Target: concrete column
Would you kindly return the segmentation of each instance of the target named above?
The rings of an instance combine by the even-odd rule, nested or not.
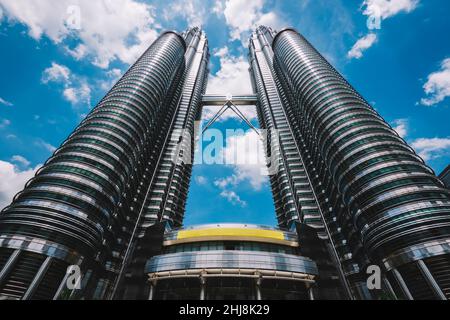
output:
[[[392,271],[393,275],[398,283],[405,296],[408,300],[414,300],[414,299],[408,288],[401,275],[397,269],[393,269]]]
[[[67,280],[69,276],[69,272],[68,274],[67,271],[64,277],[61,281],[59,286],[53,298],[53,300],[58,300],[60,296],[63,291],[67,286]]]
[[[3,269],[0,270],[0,286],[2,283],[7,277],[14,267],[18,260],[20,255],[21,250],[15,250],[10,256],[3,268]]]
[[[256,279],[255,280],[255,286],[256,300],[260,301],[261,300],[262,300],[261,288],[262,278],[260,277]]]
[[[309,300],[315,300],[314,293],[313,288],[314,290],[315,285],[314,284],[310,284],[308,288],[308,294]]]
[[[390,294],[394,297],[394,299],[398,300],[398,298],[389,281],[386,276],[383,276],[383,281]]]
[[[444,294],[434,278],[426,265],[423,261],[424,260],[418,260],[417,263],[419,269],[430,287],[438,299],[443,300],[447,300],[446,296]]]
[[[36,290],[40,284],[52,262],[52,258],[51,257],[47,257],[36,274],[29,287],[22,298],[22,300],[27,300],[31,299]]]
[[[148,300],[153,300],[154,298],[154,294],[156,289],[157,281],[158,280],[150,280],[150,289],[149,293]]]
[[[200,300],[205,300],[206,296],[206,279],[203,275],[201,276],[200,277]]]

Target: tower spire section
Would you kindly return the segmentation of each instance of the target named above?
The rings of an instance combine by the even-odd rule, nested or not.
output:
[[[355,283],[354,290],[364,296],[364,272],[366,265],[375,264],[381,266],[387,275],[386,281],[393,283],[398,297],[410,298],[409,294],[397,289],[405,284],[414,299],[442,297],[442,292],[436,292],[436,282],[440,290],[448,293],[448,277],[443,275],[442,263],[449,259],[450,219],[450,194],[433,172],[413,150],[327,61],[321,55],[306,39],[293,29],[288,28],[276,34],[271,44],[274,52],[274,69],[289,101],[286,105],[291,124],[297,129],[295,136],[303,138],[305,149],[301,152],[317,166],[311,174],[317,178],[319,189],[323,189],[323,202],[329,206],[328,220],[341,231],[342,242],[337,249],[350,248],[350,255],[344,254],[341,259],[345,261],[351,256],[364,270],[348,269],[348,275]],[[435,282],[426,280],[423,275],[430,276],[423,265],[434,271]]]
[[[143,192],[143,187],[154,169],[154,155],[160,152],[161,145],[157,138],[163,124],[160,120],[169,110],[172,91],[179,86],[180,76],[185,70],[184,56],[186,48],[185,39],[173,32],[164,32],[107,94],[46,163],[28,183],[23,191],[16,195],[12,204],[3,210],[0,216],[0,257],[11,262],[3,273],[0,285],[0,294],[12,298],[22,298],[31,285],[39,287],[37,279],[44,280],[49,288],[40,287],[25,298],[51,299],[63,280],[68,265],[80,265],[84,276],[91,275],[109,260],[108,268],[114,269],[114,256],[117,249],[117,242],[127,243],[133,221],[137,218],[138,202]],[[52,259],[45,270],[40,269],[47,257]],[[29,271],[25,274],[20,273],[24,267]],[[15,285],[15,281],[19,281],[20,285]]]

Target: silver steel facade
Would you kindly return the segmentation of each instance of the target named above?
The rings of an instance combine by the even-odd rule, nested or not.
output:
[[[286,107],[288,103],[286,94],[274,70],[274,53],[271,47],[274,34],[270,29],[261,26],[253,34],[250,40],[249,49],[250,72],[254,90],[258,95],[258,118],[262,128],[268,130],[267,149],[272,151],[271,159],[277,162],[278,169],[270,178],[277,217],[279,226],[283,228],[291,228],[296,221],[300,221],[316,229],[321,239],[325,240],[330,239],[330,255],[334,256],[334,261],[341,261],[338,253],[340,249],[342,257],[347,255],[347,268],[354,268],[354,263],[347,247],[336,239],[340,236],[339,231],[331,226],[324,222],[326,209],[321,206],[319,196],[323,196],[323,192],[317,193],[316,187],[320,182],[315,171],[314,163],[301,151],[305,144],[301,136],[297,136],[296,128],[290,119],[291,115]],[[339,264],[336,271],[326,270],[331,274],[340,275],[343,287],[349,290],[344,274],[343,267]],[[331,237],[332,231],[337,237]],[[332,263],[331,256],[328,263]],[[339,285],[334,282],[333,286]]]
[[[226,248],[206,253],[190,252],[160,254],[163,246],[153,237],[164,234],[164,228],[178,228],[182,226],[192,167],[195,120],[200,119],[202,103],[221,104],[224,97],[204,96],[208,75],[209,51],[206,35],[197,27],[180,34],[164,32],[107,94],[0,215],[0,295],[14,299],[29,299],[142,297],[148,290],[145,270],[155,273],[178,269],[177,262],[196,270],[201,257],[214,258],[212,269],[239,269],[247,254],[227,252]],[[342,298],[368,299],[379,296],[380,292],[370,293],[366,287],[366,267],[374,263],[383,269],[383,291],[394,299],[448,299],[450,295],[450,192],[415,153],[347,81],[296,30],[288,29],[277,32],[261,25],[252,35],[249,44],[250,73],[254,92],[237,98],[236,105],[256,99],[259,123],[270,133],[264,142],[279,170],[270,177],[279,228],[300,231],[299,225],[310,226],[323,246],[325,255],[317,258],[319,285]],[[264,249],[250,263],[267,264],[264,270],[297,271],[312,261],[302,254],[288,257],[289,267],[272,262],[284,257]],[[82,273],[83,291],[66,290],[68,265],[79,265]]]
[[[283,114],[288,120],[293,144],[292,149],[301,158],[305,173],[309,178],[303,190],[308,191],[324,223],[327,237],[337,253],[342,268],[356,298],[365,298],[367,293],[362,290],[365,281],[361,277],[367,265],[374,264],[382,265],[387,273],[385,280],[386,290],[398,298],[431,299],[449,298],[449,253],[447,244],[450,234],[450,194],[432,171],[365,100],[355,90],[311,45],[308,41],[293,29],[276,32],[261,26],[253,35],[250,47],[251,59],[256,56],[258,67],[252,67],[258,94],[269,96],[274,92],[283,102]],[[293,172],[284,179],[290,195],[298,195],[294,200],[302,208],[303,195],[290,180],[302,177],[299,173]],[[282,183],[276,182],[274,188],[275,198]],[[290,202],[288,198],[279,197],[276,201]],[[260,74],[268,73],[268,80],[261,79]],[[289,215],[279,223],[289,222]],[[291,153],[288,144],[285,153]],[[264,84],[258,86],[258,80]]]
[[[450,189],[450,165],[443,170],[439,176],[439,177],[443,182],[446,187]]]
[[[2,211],[0,218],[0,295],[10,298],[37,299],[51,299],[66,295],[61,290],[64,286],[67,265],[80,265],[87,290],[82,294],[103,298],[110,297],[114,284],[128,268],[128,261],[140,238],[144,237],[148,226],[156,221],[167,220],[169,224],[176,226],[181,224],[190,171],[181,161],[171,162],[168,158],[175,151],[169,136],[174,127],[187,127],[192,131],[193,119],[199,116],[200,101],[206,85],[208,54],[207,41],[201,30],[194,28],[181,35],[174,32],[164,32],[108,93],[54,154],[14,199],[13,203]]]

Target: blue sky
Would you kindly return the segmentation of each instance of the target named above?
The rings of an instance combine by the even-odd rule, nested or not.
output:
[[[279,29],[286,26],[296,27],[323,54],[416,150],[438,174],[450,161],[450,44],[448,40],[450,3],[445,0],[243,0],[140,1],[136,0],[0,0],[0,207],[7,205],[15,194],[71,132],[114,82],[157,36],[162,30],[171,29],[182,31],[190,25],[202,25],[209,39],[211,54],[209,92],[244,93],[251,92],[247,68],[247,40],[251,29],[260,23]],[[252,167],[235,165],[202,165],[194,166],[185,224],[236,221],[275,224],[275,215],[268,180]],[[231,112],[213,127],[220,130],[246,128]],[[255,111],[244,107],[243,112],[256,124]],[[203,114],[206,121],[215,111],[209,107]]]

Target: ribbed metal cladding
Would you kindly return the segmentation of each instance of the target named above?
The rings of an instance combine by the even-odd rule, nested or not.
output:
[[[275,138],[273,142],[269,133],[275,132],[278,127],[285,127],[284,131],[288,131],[286,120],[279,109],[281,108],[281,103],[276,93],[276,89],[272,79],[268,65],[262,52],[261,47],[256,35],[253,35],[250,43],[250,55],[251,75],[253,79],[258,97],[258,117],[261,128],[268,130],[267,141],[265,142],[271,146],[267,148],[272,152],[271,157],[275,160],[278,171],[270,177],[278,223],[280,227],[287,227],[294,220],[299,220],[299,202],[296,196],[296,191],[294,187],[294,178],[289,169],[284,148],[287,148],[287,142],[279,141]],[[286,135],[286,139],[291,138],[288,132],[282,132],[280,139],[281,141]],[[300,159],[297,164],[301,165]]]
[[[450,194],[436,177],[433,172],[358,93],[308,42],[305,38],[292,29],[286,29],[275,36],[273,43],[275,58],[274,64],[277,74],[284,79],[296,102],[295,114],[301,126],[306,126],[307,139],[313,141],[331,176],[346,206],[345,219],[354,226],[357,234],[370,258],[379,261],[397,250],[416,244],[450,238]]]
[[[251,66],[250,71],[255,90],[258,94],[258,115],[261,127],[278,133],[266,142],[271,145],[272,159],[279,162],[279,170],[270,176],[276,211],[280,227],[291,227],[296,220],[316,229],[320,238],[331,244],[326,247],[331,249],[327,257],[322,260],[319,268],[324,275],[322,279],[327,283],[326,288],[322,286],[324,294],[330,293],[330,288],[337,289],[340,285],[329,280],[340,274],[341,281],[345,288],[349,287],[344,273],[353,272],[354,269],[358,270],[342,234],[334,221],[330,217],[330,204],[324,200],[332,198],[330,194],[323,192],[325,180],[317,174],[321,171],[322,162],[313,161],[307,150],[303,135],[299,133],[294,121],[290,121],[291,115],[291,103],[273,67],[273,51],[270,45],[275,34],[273,30],[264,26],[259,26],[250,38],[249,57]],[[351,295],[347,288],[347,296]]]
[[[168,95],[167,111],[158,121],[159,126],[154,151],[151,156],[152,162],[152,167],[146,169],[138,188],[138,194],[134,197],[132,207],[138,213],[137,218],[129,221],[131,225],[122,237],[126,242],[119,240],[110,260],[106,262],[107,269],[111,271],[109,279],[114,279],[114,289],[107,294],[117,299],[143,299],[147,297],[144,275],[142,271],[148,256],[156,244],[148,240],[155,232],[153,227],[159,222],[167,222],[167,227],[182,226],[192,168],[194,149],[194,121],[199,119],[201,111],[201,99],[205,89],[208,73],[209,52],[206,35],[199,27],[189,29],[181,35],[185,40],[187,49],[184,56],[185,68],[178,73],[179,80]],[[126,235],[131,229],[133,231],[129,241]]]
[[[153,224],[157,221],[168,221],[171,226],[178,227],[182,225],[185,206],[187,198],[194,154],[194,121],[199,119],[201,112],[201,99],[207,81],[209,57],[208,41],[205,34],[198,28],[193,28],[185,35],[188,48],[185,55],[186,69],[180,88],[181,96],[177,102],[176,115],[169,128],[169,138],[165,145],[153,184],[145,202],[144,219],[142,223],[141,237],[145,228]]]
[[[151,155],[158,144],[155,139],[159,126],[158,120],[166,113],[168,94],[183,71],[185,66],[184,55],[186,48],[183,38],[174,32],[166,32],[159,37],[108,93],[38,172],[36,176],[27,183],[25,189],[15,197],[13,203],[0,213],[0,238],[17,237],[31,241],[35,239],[44,240],[66,248],[73,254],[93,260],[99,251],[107,255],[114,241],[115,234],[124,227],[118,222],[133,219],[137,214],[133,208],[133,202],[143,176],[153,165]],[[11,242],[3,241],[3,245],[11,245]]]

